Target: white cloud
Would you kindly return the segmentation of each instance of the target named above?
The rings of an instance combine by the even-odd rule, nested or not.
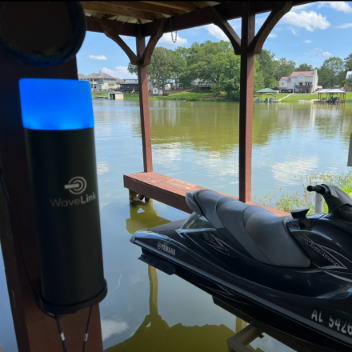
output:
[[[132,74],[128,71],[127,66],[116,66],[115,69],[110,69],[105,67],[101,70],[104,72],[116,78],[136,78],[136,74]]]
[[[289,24],[295,27],[299,27],[304,28],[308,31],[313,32],[317,28],[323,30],[329,28],[330,24],[325,17],[313,11],[308,12],[304,11],[299,12],[291,11],[282,18],[281,23]]]
[[[346,13],[352,13],[352,9],[348,3],[343,1],[336,1],[332,2],[320,2],[318,6],[318,8],[325,7],[329,7],[338,11]]]
[[[317,169],[319,159],[314,156],[309,158],[296,158],[294,161],[290,160],[283,162],[277,162],[272,165],[272,170],[274,178],[283,182],[288,185],[294,185],[300,184],[300,180],[294,175],[306,174],[310,171]],[[292,173],[292,170],[295,170],[295,173]]]
[[[98,162],[97,165],[97,171],[99,175],[105,174],[105,173],[109,172],[109,166],[108,162]]]
[[[326,57],[332,56],[332,54],[328,52],[324,52],[323,50],[319,48],[316,48],[306,52],[305,55],[310,55]]]
[[[93,55],[89,55],[88,58],[94,60],[108,60],[106,59],[108,58],[103,55],[97,56]]]
[[[182,38],[177,32],[177,38],[176,43],[173,43],[171,35],[171,33],[165,33],[161,38],[158,43],[159,44],[169,45],[174,46],[184,46],[188,44],[188,42],[186,38]],[[175,40],[176,36],[176,34],[174,31],[173,33],[173,37]]]
[[[348,23],[344,24],[336,27],[339,28],[344,28],[344,29],[348,28],[352,28],[352,23]]]
[[[271,38],[276,38],[278,35],[274,33],[270,33],[268,37]]]
[[[228,37],[227,37],[221,29],[217,26],[213,24],[208,25],[204,26],[206,28],[210,35],[220,40],[229,41]],[[234,30],[237,28],[241,29],[241,21],[242,20],[237,19],[229,21],[230,26],[231,25]],[[238,36],[239,35],[241,34],[237,32]]]
[[[312,40],[305,40],[304,42],[310,44],[308,43],[312,43]]]
[[[119,334],[123,332],[128,329],[128,327],[127,323],[123,322],[117,322],[110,320],[103,320],[102,318],[101,322],[102,334],[103,341],[104,340],[115,334]]]
[[[261,26],[265,21],[269,15],[265,15],[267,16],[261,17],[256,16],[255,21],[255,25],[257,26]]]
[[[221,29],[217,26],[213,24],[209,24],[211,25],[206,26],[206,28],[210,35],[220,40],[229,41],[228,37],[227,37]]]
[[[288,30],[289,28],[294,35],[299,35],[299,30],[292,27],[288,27]]]
[[[293,11],[296,12],[301,11],[307,8],[312,6],[313,5],[315,4],[313,3],[308,3],[306,4],[305,4],[297,6],[292,7],[291,12]]]

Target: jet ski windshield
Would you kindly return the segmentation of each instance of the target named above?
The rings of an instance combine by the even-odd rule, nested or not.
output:
[[[202,229],[213,229],[214,227],[205,217],[200,215],[195,212],[186,220],[186,222],[182,225],[181,229],[183,230]]]

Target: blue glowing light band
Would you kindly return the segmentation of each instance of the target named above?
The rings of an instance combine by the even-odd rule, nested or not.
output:
[[[39,130],[73,130],[90,128],[94,126],[94,119],[91,95],[90,83],[84,81],[60,79],[24,78],[19,80],[19,84],[23,126],[28,129]]]

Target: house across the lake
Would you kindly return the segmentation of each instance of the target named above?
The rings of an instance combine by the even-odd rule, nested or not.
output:
[[[91,88],[93,90],[112,90],[110,89],[119,90],[120,88],[120,83],[123,81],[118,78],[115,78],[104,72],[100,71],[99,73],[94,73],[87,75],[87,76],[80,73],[78,73],[78,77],[80,81],[86,81],[90,82]]]
[[[280,93],[310,93],[315,92],[318,88],[318,77],[317,70],[312,71],[302,71],[294,72],[288,77],[282,77],[279,82],[279,87]]]
[[[120,85],[120,90],[124,93],[140,92],[139,91],[138,78],[133,78],[135,79],[123,79]],[[148,79],[148,91],[152,92],[153,91],[153,87],[151,82],[149,78]]]
[[[192,86],[196,88],[199,88],[202,93],[207,93],[211,91],[211,88],[213,84],[212,82],[206,81],[199,79],[197,79],[192,82]]]

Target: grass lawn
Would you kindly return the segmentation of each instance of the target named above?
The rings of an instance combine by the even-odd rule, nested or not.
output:
[[[104,96],[107,97],[107,93],[92,93],[92,97],[100,97]]]
[[[172,92],[173,93],[168,96],[161,96],[149,97],[149,100],[176,100],[197,101],[223,101],[225,98],[225,96],[216,97],[213,93],[204,93],[184,92],[180,92],[176,93]],[[124,94],[124,99],[127,100],[139,100],[139,98],[138,94]]]
[[[175,93],[173,92],[168,96],[163,96],[149,97],[149,100],[175,100],[198,101],[225,101],[226,97],[223,93],[220,97],[216,97],[213,93],[200,93],[190,92],[184,91],[186,92],[179,92]],[[276,98],[278,100],[283,98],[287,96],[287,98],[283,99],[281,103],[294,103],[300,100],[307,100],[318,99],[318,94],[300,94],[294,93],[290,95],[289,93],[277,93]],[[139,100],[139,94],[124,94],[124,100]],[[263,95],[259,98],[262,102],[268,97],[272,98],[272,94]],[[346,100],[352,100],[352,92],[348,92],[346,95]],[[93,97],[98,96],[107,95],[104,93],[99,94],[93,94]],[[258,95],[253,97],[254,100],[258,99]]]
[[[168,96],[159,97],[155,97],[151,99],[164,100],[178,100],[197,101],[220,101],[224,100],[224,96],[217,97],[212,93],[205,93],[185,92],[181,92],[179,93],[175,93]]]
[[[125,93],[123,94],[124,100],[139,100],[139,94],[128,94]]]
[[[255,100],[260,99],[260,101],[265,101],[266,98],[272,98],[273,96],[273,95],[269,93],[270,94],[264,94],[260,96],[256,95],[252,98]],[[288,93],[277,93],[276,95],[276,99],[278,100],[283,98],[288,95],[290,94]]]
[[[292,103],[297,102],[300,100],[309,100],[318,99],[318,94],[302,94],[294,93],[290,95],[290,93],[277,93],[276,98],[277,100],[282,99],[281,101],[286,103]],[[261,101],[266,99],[268,97],[272,98],[272,94],[267,94],[269,95],[262,95],[260,98]],[[352,92],[347,92],[346,96],[346,100],[352,100]],[[254,96],[254,100],[255,100],[259,97],[258,96]],[[287,95],[287,98],[283,99],[282,98],[286,97]]]
[[[307,100],[318,99],[318,94],[293,94],[281,102],[294,102],[300,100]],[[347,92],[346,96],[346,100],[352,100],[352,92]]]

